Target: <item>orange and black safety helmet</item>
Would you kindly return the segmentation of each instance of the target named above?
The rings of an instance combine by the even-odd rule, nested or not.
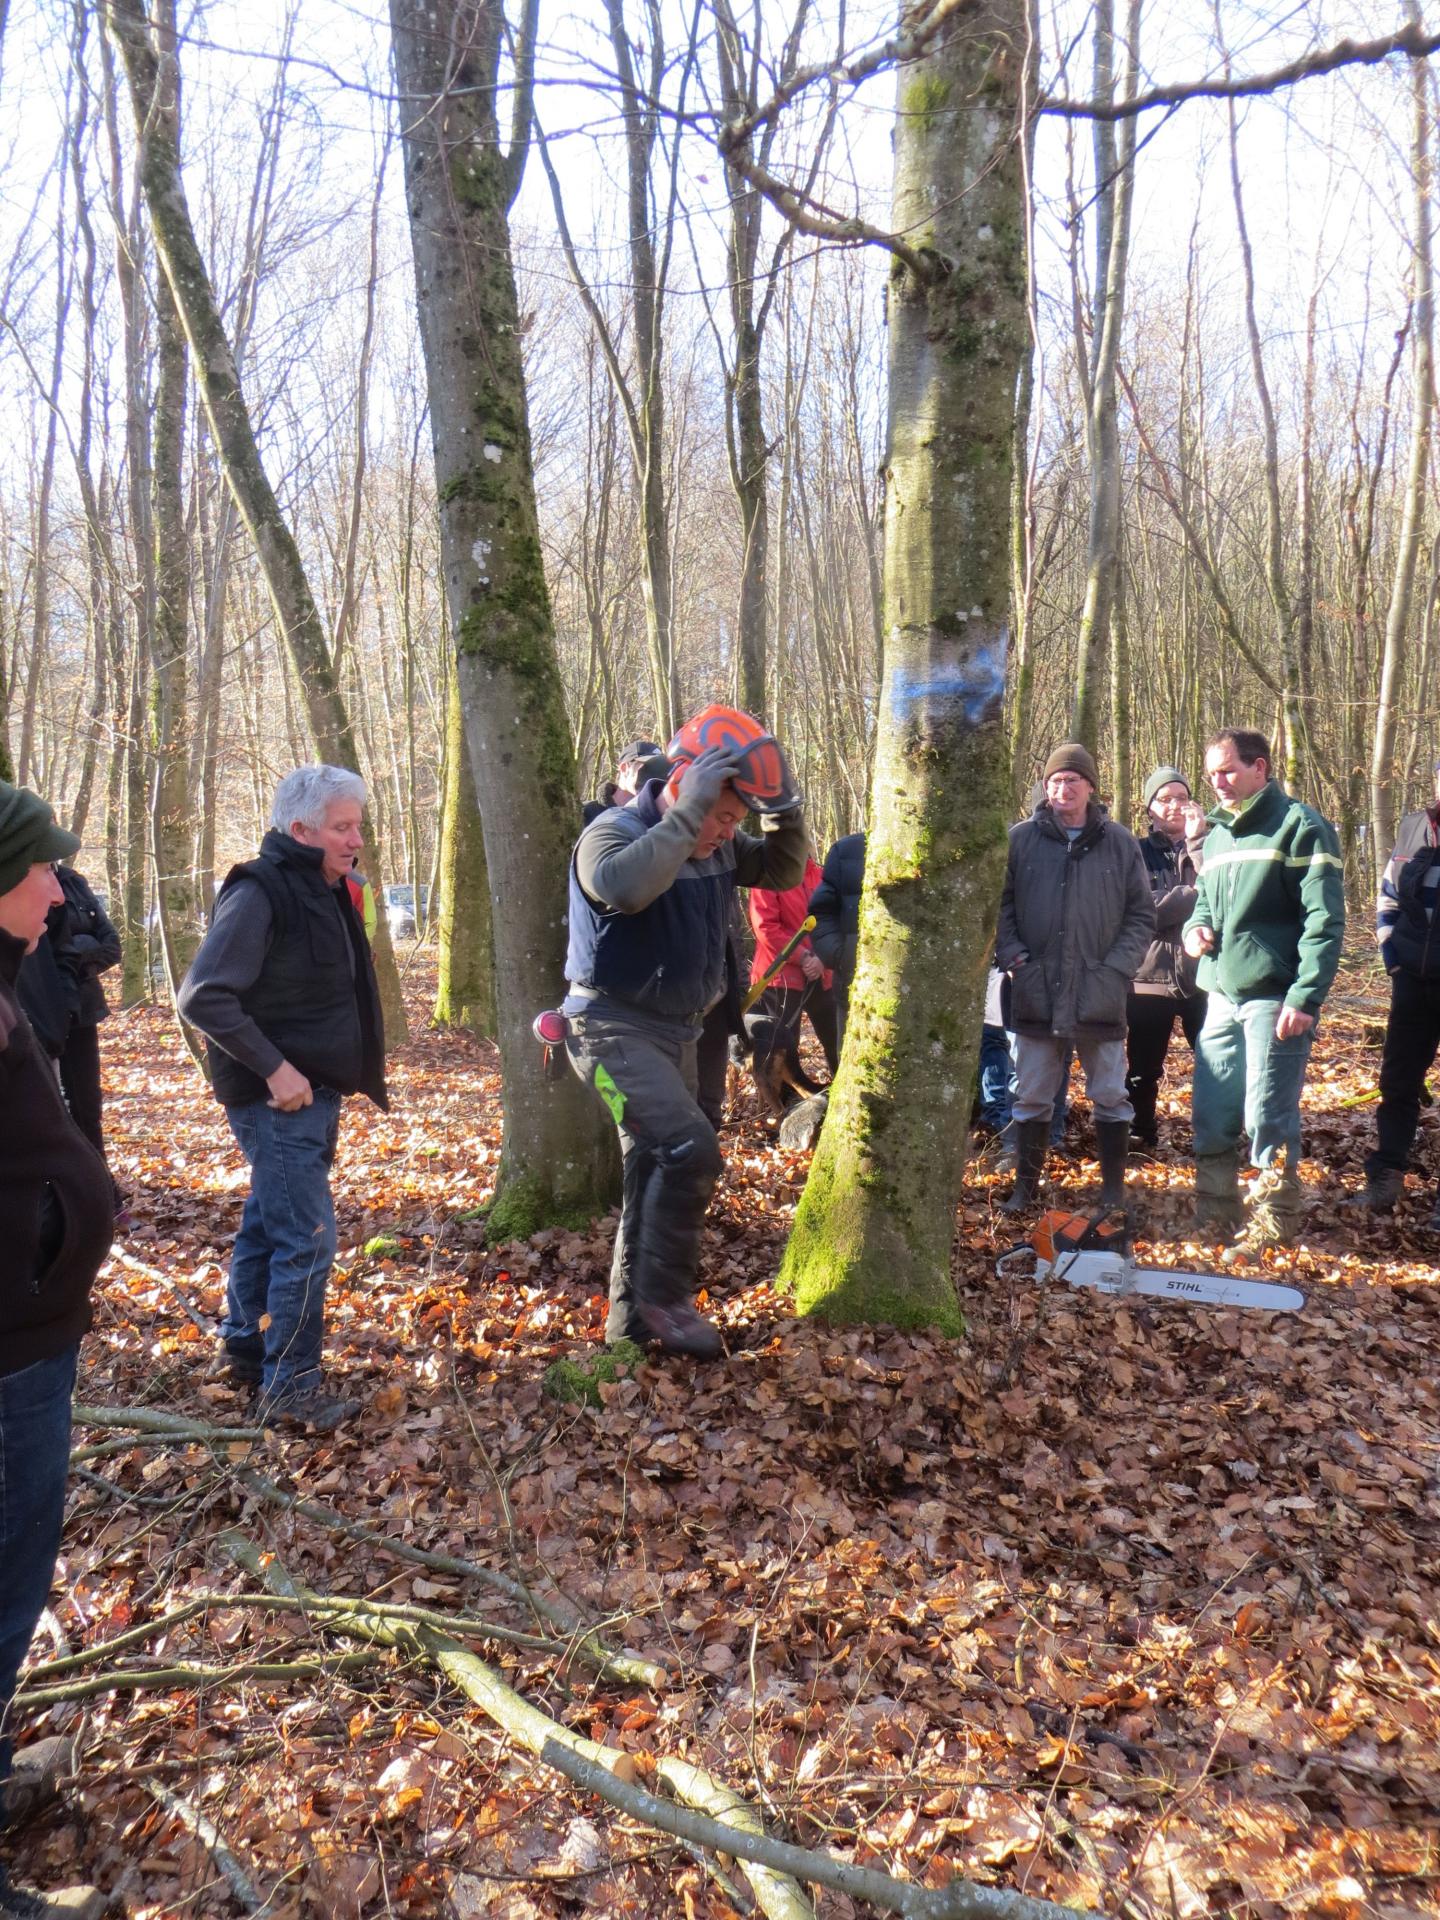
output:
[[[737,708],[714,703],[687,720],[667,745],[666,754],[672,764],[670,792],[676,792],[685,767],[707,750],[720,747],[732,753],[738,765],[732,784],[753,811],[762,814],[779,814],[799,806],[800,796],[781,746],[758,718]]]

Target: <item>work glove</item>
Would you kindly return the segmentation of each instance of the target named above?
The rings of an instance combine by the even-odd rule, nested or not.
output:
[[[736,756],[726,747],[713,747],[702,752],[684,768],[678,784],[677,797],[682,800],[693,800],[707,813],[718,802],[726,785],[732,782],[739,768]]]

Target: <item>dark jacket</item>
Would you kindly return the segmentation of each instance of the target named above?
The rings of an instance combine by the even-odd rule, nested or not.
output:
[[[78,1341],[91,1324],[90,1289],[112,1241],[114,1201],[110,1178],[102,1158],[79,1131],[67,1111],[54,1072],[22,1012],[14,989],[24,949],[14,937],[0,930],[0,1227],[6,1252],[0,1267],[0,1376],[56,1356]]]
[[[121,953],[120,937],[87,881],[75,869],[61,866],[57,875],[66,898],[49,910],[44,938],[22,964],[18,985],[21,1004],[46,1049],[55,1057],[65,1050],[71,1027],[97,1025],[109,1012],[99,975],[119,964]]]
[[[1435,937],[1435,909],[1440,893],[1440,805],[1405,815],[1398,829],[1396,843],[1382,876],[1377,907],[1377,935],[1383,964],[1390,973],[1405,971],[1430,979],[1440,976],[1440,937]]]
[[[1156,934],[1133,981],[1134,993],[1185,1000],[1197,995],[1196,961],[1184,951],[1180,933],[1195,903],[1198,866],[1196,851],[1184,842],[1176,843],[1155,827],[1139,843],[1154,899]]]
[[[345,1094],[363,1092],[383,1108],[388,1107],[383,1070],[383,1023],[370,948],[345,880],[330,886],[323,874],[323,852],[274,829],[266,833],[258,859],[232,868],[221,889],[212,922],[179,993],[179,1012],[206,1036],[215,1095],[225,1105],[243,1105],[269,1098],[267,1076],[286,1060],[312,1083]]]
[[[1215,948],[1201,957],[1197,978],[1203,990],[1217,989],[1232,1001],[1277,998],[1303,1012],[1318,1016],[1339,964],[1345,917],[1343,866],[1334,829],[1317,811],[1288,795],[1273,778],[1239,811],[1213,811],[1193,910],[1184,928],[1209,927],[1215,935]]]
[[[704,860],[690,857],[706,812],[694,801],[678,797],[662,815],[658,805],[662,782],[650,781],[630,804],[603,813],[580,835],[570,866],[567,1013],[600,1002],[680,1026],[697,1025],[725,991],[727,938],[735,886],[787,888],[798,883],[804,872],[807,839],[800,810],[776,817],[759,838],[739,832]]]
[[[824,861],[820,883],[810,897],[809,912],[815,916],[816,926],[811,935],[811,946],[824,965],[833,971],[835,992],[843,1003],[847,1002],[856,964],[860,901],[863,888],[867,836],[862,832],[843,836],[831,846]]]
[[[1155,912],[1145,864],[1135,837],[1092,800],[1083,829],[1073,842],[1044,803],[1029,820],[1012,827],[995,954],[995,964],[1012,975],[1012,1017],[1016,1032],[1034,1037],[1111,1040],[1125,1037],[1128,988],[1154,936]]]

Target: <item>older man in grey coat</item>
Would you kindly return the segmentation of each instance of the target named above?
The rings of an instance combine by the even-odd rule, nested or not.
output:
[[[1055,749],[1045,767],[1045,796],[1030,819],[1012,828],[996,946],[996,965],[1012,975],[1012,1019],[1016,1037],[1017,1184],[1004,1209],[1018,1213],[1034,1203],[1043,1174],[1050,1122],[1070,1048],[1079,1055],[1094,1113],[1102,1180],[1102,1205],[1123,1207],[1132,1107],[1126,1089],[1126,1013],[1128,988],[1154,936],[1154,905],[1140,847],[1130,831],[1112,820],[1097,799],[1098,771],[1089,750],[1073,741]]]

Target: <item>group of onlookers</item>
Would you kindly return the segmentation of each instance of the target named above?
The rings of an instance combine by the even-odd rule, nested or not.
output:
[[[1011,829],[982,1085],[1009,1095],[1016,1170],[1011,1211],[1038,1200],[1051,1133],[1077,1056],[1093,1108],[1104,1203],[1123,1204],[1130,1145],[1156,1146],[1158,1088],[1177,1019],[1195,1054],[1192,1121],[1199,1223],[1259,1247],[1290,1240],[1300,1220],[1301,1093],[1317,1020],[1336,972],[1344,923],[1341,860],[1333,828],[1277,784],[1263,735],[1226,727],[1207,746],[1204,771],[1219,804],[1207,819],[1180,767],[1158,767],[1144,786],[1146,832],[1139,840],[1101,805],[1095,759],[1076,742],[1055,749],[1031,816]],[[637,740],[577,841],[570,866],[565,1043],[570,1064],[617,1126],[624,1168],[607,1333],[706,1359],[722,1351],[720,1331],[694,1307],[702,1219],[721,1168],[714,1061],[741,1003],[736,890],[746,888],[757,947],[750,977],[787,1030],[809,1014],[833,1070],[841,1049],[857,950],[865,836],[837,840],[821,868],[810,853],[800,794],[780,745],[752,715],[715,705],[694,716],[665,747]],[[380,1002],[354,877],[366,792],[356,774],[319,765],[282,779],[258,857],[231,869],[179,998],[182,1014],[207,1036],[212,1084],[252,1175],[230,1267],[218,1365],[233,1384],[254,1392],[257,1420],[333,1430],[359,1407],[327,1387],[322,1366],[325,1291],[337,1241],[330,1183],[342,1098],[359,1091],[386,1105]],[[0,782],[0,1208],[9,1264],[0,1309],[0,1711],[8,1699],[51,1578],[61,1521],[77,1343],[90,1323],[89,1290],[110,1243],[117,1202],[103,1156],[95,1028],[105,1009],[97,975],[118,958],[118,941],[97,897],[63,862],[79,847],[36,795]],[[1382,884],[1378,934],[1392,987],[1375,1151],[1358,1205],[1380,1211],[1397,1203],[1413,1144],[1423,1083],[1440,1043],[1440,765],[1433,806],[1406,817]],[[12,1807],[19,1793],[0,1743],[0,1791]],[[1247,1133],[1255,1172],[1242,1197],[1238,1160]],[[812,914],[816,924],[777,968],[789,939]]]

